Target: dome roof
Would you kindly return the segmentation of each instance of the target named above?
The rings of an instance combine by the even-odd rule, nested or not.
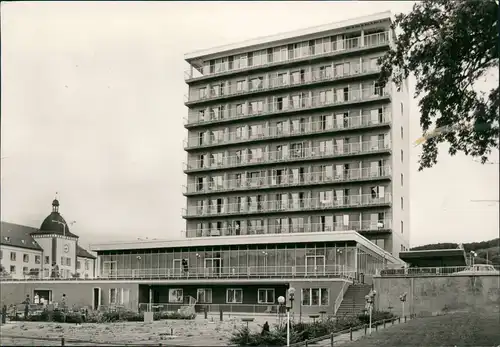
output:
[[[45,218],[41,225],[39,230],[34,234],[56,234],[65,236],[78,238],[78,236],[70,232],[69,226],[61,215],[58,210],[59,206],[59,202],[56,198],[52,203],[53,208],[52,213]]]

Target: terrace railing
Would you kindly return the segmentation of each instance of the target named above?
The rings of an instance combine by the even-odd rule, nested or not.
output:
[[[475,269],[470,266],[458,266],[456,267],[417,267],[411,268],[389,269],[382,269],[378,270],[375,276],[382,277],[416,277],[423,276],[421,277],[432,276],[500,276],[500,266],[489,266],[489,269],[479,270]]]

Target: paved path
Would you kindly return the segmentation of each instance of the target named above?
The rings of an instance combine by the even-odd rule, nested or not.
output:
[[[350,332],[342,335],[336,336],[334,338],[334,347],[345,343],[350,342]],[[361,329],[352,332],[353,342],[365,336],[365,329]],[[324,340],[314,344],[314,346],[331,346],[331,342],[330,337]],[[386,323],[386,329],[388,329],[394,325],[404,324],[404,320],[401,320],[401,324],[396,320],[393,325],[391,322]],[[372,334],[376,333],[376,331],[384,329],[383,325],[376,328],[372,326]],[[367,328],[367,335],[369,334],[369,330]]]

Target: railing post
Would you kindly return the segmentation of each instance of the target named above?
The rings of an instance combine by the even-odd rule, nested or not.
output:
[[[330,338],[330,343],[331,347],[335,346],[334,345],[334,335],[335,334],[331,333]]]
[[[349,329],[350,341],[354,340],[353,339],[353,331],[351,326]]]
[[[404,316],[404,322],[406,323],[407,320],[407,316]]]
[[[383,323],[385,329],[386,327],[386,321],[384,318]]]
[[[402,322],[401,321],[401,317],[398,317],[398,323]]]
[[[378,322],[375,322],[375,330],[378,331]]]
[[[305,340],[305,347],[309,346],[308,345],[308,340]]]
[[[65,340],[63,336],[61,339],[61,346],[65,346]]]

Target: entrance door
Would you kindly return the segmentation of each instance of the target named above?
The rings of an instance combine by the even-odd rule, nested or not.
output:
[[[183,273],[182,263],[181,259],[174,259],[173,262],[173,275],[176,277],[180,277]]]
[[[306,275],[324,275],[325,273],[325,257],[323,256],[306,256]]]
[[[103,264],[103,276],[106,277],[115,277],[117,274],[117,266],[116,261],[104,261]]]
[[[220,275],[221,271],[221,258],[206,258],[205,261],[205,274],[208,276],[216,276]]]
[[[101,304],[101,288],[95,287],[97,288],[93,288],[93,310],[98,310]]]
[[[52,291],[50,290],[34,290],[34,292],[33,297],[38,296],[40,301],[43,297],[44,300],[47,304],[52,301]]]

